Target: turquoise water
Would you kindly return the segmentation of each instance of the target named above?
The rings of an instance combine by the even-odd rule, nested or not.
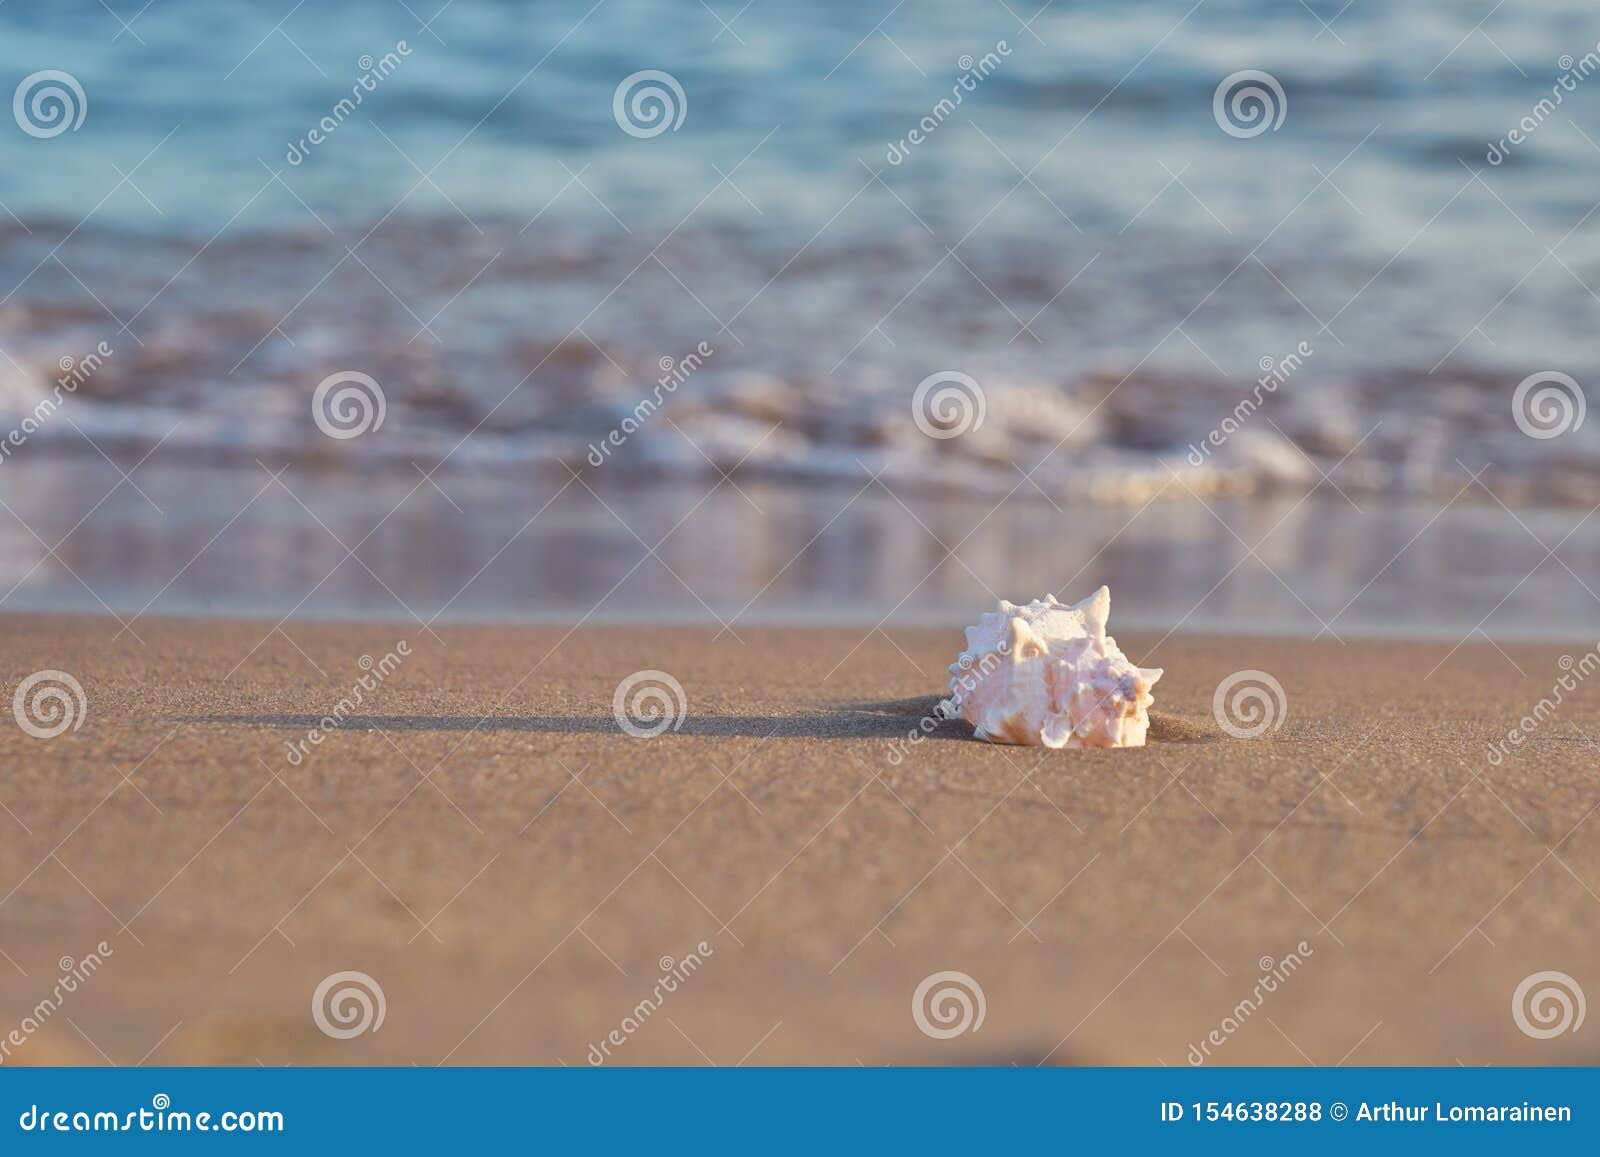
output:
[[[1513,390],[1533,373],[1560,372],[1591,388],[1600,279],[1600,76],[1600,14],[1580,0],[1516,4],[1170,3],[685,5],[646,1],[415,4],[68,1],[0,7],[0,88],[47,69],[71,76],[76,127],[0,123],[0,427],[21,430],[72,364],[78,377],[63,404],[0,453],[0,494],[17,513],[102,542],[152,530],[155,503],[108,501],[69,481],[117,464],[246,480],[286,464],[402,497],[421,475],[478,494],[482,509],[516,512],[575,469],[627,517],[646,517],[660,481],[702,492],[726,471],[815,512],[809,489],[882,481],[902,497],[1003,506],[1007,526],[1078,510],[1101,546],[1148,499],[1291,502],[1311,488],[1335,505],[1345,541],[1390,541],[1354,509],[1434,512],[1454,499],[1501,519],[1509,552],[1530,544],[1500,509],[1589,508],[1600,482],[1600,422],[1533,439],[1515,422]],[[317,384],[342,372],[381,384],[384,423],[357,438],[331,439],[310,419]],[[913,419],[916,386],[939,373],[965,375],[983,394],[984,422],[956,438],[929,437]],[[1278,86],[1273,128],[1223,124],[1213,100],[1224,77],[1265,71]],[[618,88],[644,69],[671,77],[675,129],[623,123]],[[183,493],[160,505],[163,543],[205,543],[222,520]],[[78,605],[80,594],[49,558],[5,605]],[[544,578],[525,597],[495,596],[487,613],[565,606]],[[788,606],[837,598],[848,550]],[[23,493],[25,478],[82,503]],[[181,605],[227,598],[223,579]],[[1274,621],[1316,624],[1291,602]],[[159,583],[126,590],[141,605]]]

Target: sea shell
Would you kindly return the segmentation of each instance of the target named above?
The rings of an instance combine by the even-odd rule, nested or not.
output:
[[[1128,747],[1145,745],[1152,688],[1162,675],[1162,670],[1135,667],[1106,632],[1111,596],[1104,585],[1077,605],[1063,605],[1051,594],[1022,606],[1001,599],[998,611],[982,614],[976,626],[965,628],[967,647],[951,666],[950,698],[940,705],[946,718],[963,718],[975,727],[977,738],[997,743],[1050,747]]]

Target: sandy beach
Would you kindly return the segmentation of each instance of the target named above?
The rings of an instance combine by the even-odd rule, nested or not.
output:
[[[106,946],[98,971],[68,995],[6,1063],[585,1064],[614,1029],[607,1064],[1184,1064],[1215,1029],[1211,1064],[1528,1064],[1600,1062],[1592,1031],[1536,1040],[1517,1028],[1510,1001],[1523,977],[1554,969],[1600,985],[1600,764],[1600,692],[1582,685],[1495,766],[1487,745],[1503,737],[1591,647],[1354,643],[1121,635],[1139,663],[1164,666],[1150,746],[1141,750],[1052,752],[981,745],[954,723],[892,756],[942,689],[959,632],[747,629],[485,628],[143,620],[121,637],[109,618],[6,618],[5,688],[44,668],[73,672],[87,696],[81,728],[46,741],[0,727],[0,1038],[50,994],[62,967]],[[1274,674],[1286,692],[1283,726],[1257,740],[1231,739],[1212,720],[1211,695],[1225,675],[1250,667]],[[618,682],[642,668],[671,672],[688,698],[682,727],[645,740],[622,733],[611,712]],[[319,1032],[310,1005],[319,981],[345,969],[370,974],[385,994],[382,1028],[344,1041]],[[925,1035],[911,1012],[914,989],[937,971],[965,972],[985,994],[982,1026],[946,1040]],[[292,764],[288,754],[364,673],[404,640],[409,651],[354,714]],[[691,955],[694,971],[629,1031],[618,1028]],[[1292,956],[1295,969],[1241,1014],[1239,1005]]]

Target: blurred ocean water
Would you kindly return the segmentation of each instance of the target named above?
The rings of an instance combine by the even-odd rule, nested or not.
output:
[[[788,473],[899,476],[1011,488],[1013,460],[1053,487],[1141,475],[1163,450],[1179,464],[1273,363],[1306,342],[1315,352],[1239,442],[1205,458],[1256,484],[1316,478],[1294,445],[1327,468],[1342,459],[1346,487],[1441,491],[1491,460],[1519,486],[1562,497],[1592,481],[1600,434],[1581,428],[1553,455],[1510,423],[1510,390],[1529,373],[1591,369],[1600,267],[1593,210],[1600,195],[1600,86],[1585,79],[1497,166],[1488,154],[1600,42],[1600,17],[1581,0],[1486,4],[1097,3],[1047,6],[806,4],[693,7],[659,2],[452,3],[433,15],[392,0],[297,6],[238,1],[124,6],[71,1],[0,11],[0,58],[8,84],[46,67],[76,77],[88,103],[81,127],[47,139],[0,133],[0,335],[14,408],[103,338],[116,349],[74,419],[88,433],[152,443],[184,419],[165,447],[280,454],[327,452],[302,410],[314,385],[332,371],[359,369],[382,383],[389,406],[385,436],[339,447],[344,455],[518,463],[581,458],[674,360],[706,341],[717,352],[675,403],[673,419],[717,462]],[[977,437],[936,446],[905,421],[914,385],[945,369],[967,373],[985,389],[988,421]],[[1212,115],[1216,84],[1244,69],[1265,70],[1283,87],[1282,124],[1252,138],[1228,135]],[[681,85],[680,127],[645,138],[620,130],[613,95],[627,75],[663,70]],[[705,470],[706,462],[679,433],[658,422],[615,459],[618,469]]]
[[[1600,478],[1600,424],[1575,413],[1592,383],[1600,274],[1600,13],[1582,0],[1385,5],[1211,0],[1171,3],[755,4],[604,0],[301,3],[62,0],[0,7],[0,77],[18,100],[0,143],[0,427],[30,429],[0,457],[0,491],[24,518],[39,502],[16,488],[94,462],[377,471],[408,480],[466,478],[511,502],[578,474],[602,490],[656,478],[887,485],[897,493],[1064,505],[1297,495],[1317,487],[1348,520],[1371,501],[1414,503],[1424,514],[1467,489],[1469,502],[1590,506]],[[358,437],[332,437],[311,416],[318,385],[339,374],[375,382],[384,409]],[[67,128],[24,102],[26,79],[47,70],[71,77]],[[1267,74],[1267,109],[1218,104],[1225,77]],[[666,75],[667,127],[622,87],[643,72]],[[936,375],[965,389],[918,415],[917,387]],[[64,530],[98,513],[49,510]],[[1529,436],[1529,420],[1560,425],[1558,438]]]

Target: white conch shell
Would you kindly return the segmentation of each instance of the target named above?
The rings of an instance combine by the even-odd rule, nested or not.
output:
[[[941,705],[947,718],[964,718],[976,728],[976,737],[990,742],[1050,747],[1128,747],[1145,745],[1152,688],[1164,671],[1137,668],[1106,633],[1110,602],[1109,588],[1103,586],[1075,606],[1062,605],[1052,594],[1021,607],[1001,599],[998,611],[984,613],[976,626],[965,628],[967,647],[951,666],[951,698]]]

